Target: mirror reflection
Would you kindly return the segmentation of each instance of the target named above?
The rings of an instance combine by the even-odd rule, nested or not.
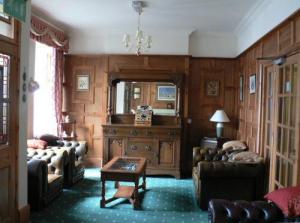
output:
[[[116,98],[115,102],[116,114],[134,114],[138,106],[147,105],[151,106],[153,110],[153,114],[158,115],[165,115],[174,116],[176,113],[176,87],[173,83],[153,82],[128,82],[120,81],[116,86]]]

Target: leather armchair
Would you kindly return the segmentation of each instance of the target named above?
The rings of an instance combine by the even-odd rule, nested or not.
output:
[[[208,217],[209,223],[238,223],[242,222],[247,223],[263,223],[286,222],[300,222],[300,217],[290,218],[284,216],[279,208],[275,204],[264,201],[255,201],[251,202],[243,201],[236,201],[232,202],[227,200],[219,199],[214,199],[209,202]]]
[[[62,169],[63,165],[62,158],[62,153],[54,153],[50,151],[36,151],[35,153],[31,153],[32,156],[27,158],[28,170],[28,201],[30,205],[32,210],[39,210],[49,203],[61,193],[63,188],[63,184]]]
[[[196,147],[193,152],[193,171],[192,175],[195,188],[195,196],[200,209],[207,210],[208,206],[208,202],[212,199],[246,200],[250,201],[262,199],[265,191],[265,167],[264,163],[250,164],[239,163],[220,161],[213,161],[213,158],[207,158],[211,161],[205,161],[205,156],[210,153],[205,150],[201,151],[199,147]],[[218,154],[218,151],[214,151],[214,154]],[[219,156],[217,160],[221,160]]]

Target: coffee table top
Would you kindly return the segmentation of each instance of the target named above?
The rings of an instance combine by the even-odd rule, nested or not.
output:
[[[108,163],[102,167],[101,172],[114,172],[131,173],[135,173],[139,174],[140,173],[144,170],[146,163],[146,159],[141,157],[115,157],[111,160]]]

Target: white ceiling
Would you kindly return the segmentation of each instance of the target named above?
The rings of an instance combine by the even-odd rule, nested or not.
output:
[[[145,0],[147,5],[142,15],[142,26],[144,30],[181,30],[190,33],[193,31],[203,32],[226,33],[233,33],[247,13],[260,4],[264,0]],[[121,32],[136,29],[137,17],[136,12],[132,9],[130,0],[36,0],[32,0],[32,7],[34,13],[44,18],[69,32],[74,31],[97,33],[101,33],[116,30]]]

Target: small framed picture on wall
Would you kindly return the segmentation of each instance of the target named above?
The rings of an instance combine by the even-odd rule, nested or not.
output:
[[[211,81],[207,81],[206,84],[206,95],[209,96],[219,96],[219,81],[217,80],[209,80]]]
[[[256,74],[252,74],[249,79],[249,93],[251,94],[255,94],[256,92]]]
[[[89,75],[87,74],[83,74],[85,75],[77,75],[76,78],[76,90],[79,91],[88,91],[89,89]]]

